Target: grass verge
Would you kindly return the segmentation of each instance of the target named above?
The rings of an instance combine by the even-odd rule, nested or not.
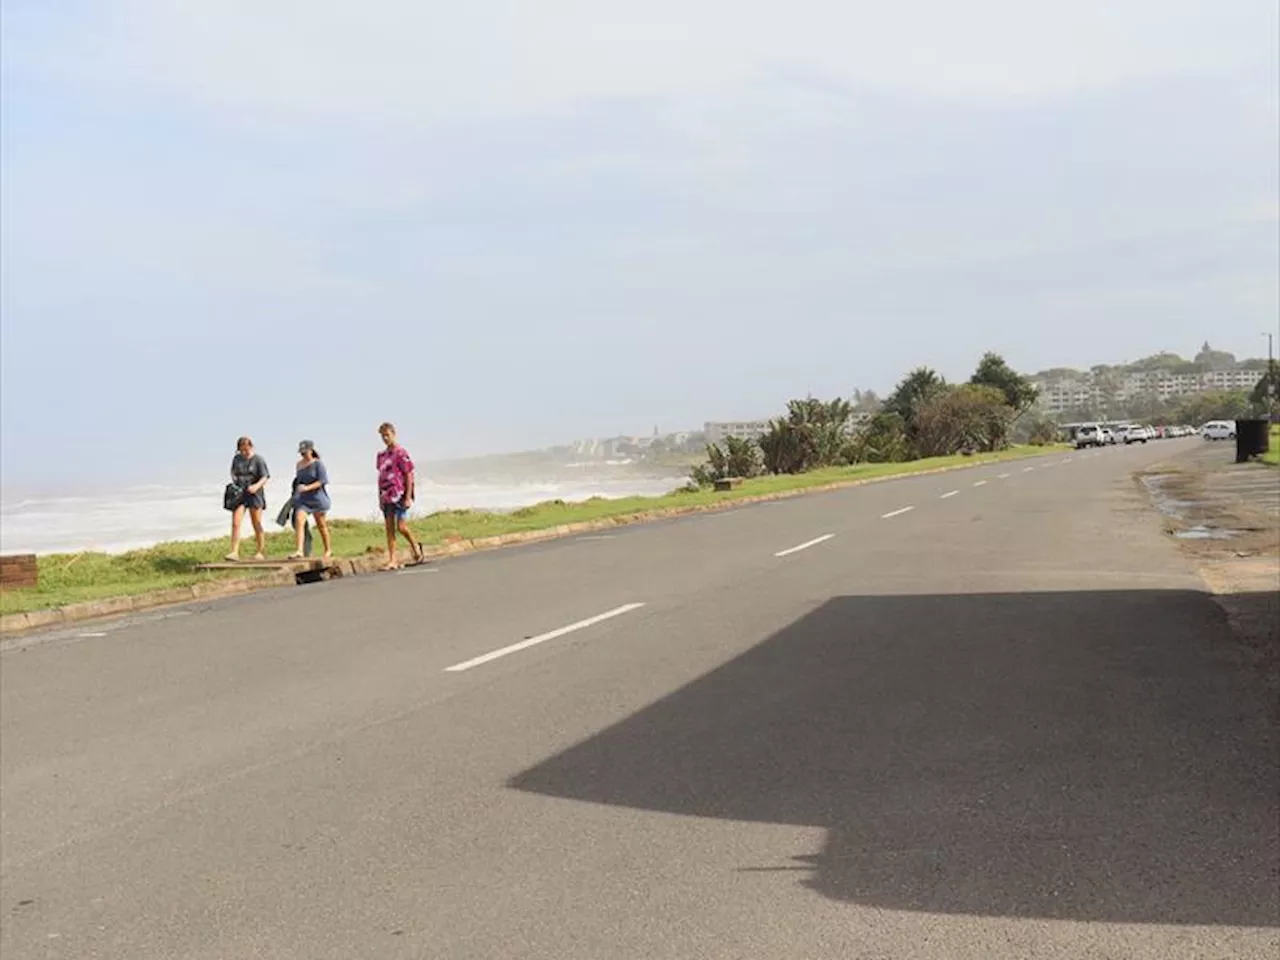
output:
[[[619,517],[641,519],[647,514],[675,508],[700,506],[789,491],[798,491],[838,483],[912,474],[932,470],[1040,455],[1054,448],[1023,446],[993,454],[931,458],[904,463],[866,464],[821,470],[799,475],[768,476],[747,480],[736,490],[720,493],[711,490],[677,491],[660,497],[596,498],[576,504],[555,500],[505,513],[466,510],[443,512],[409,521],[414,532],[425,544],[439,544],[455,539],[469,540]],[[7,589],[0,593],[0,615],[60,607],[72,603],[147,592],[221,579],[262,576],[252,571],[195,572],[195,564],[220,561],[228,546],[225,538],[215,540],[170,542],[121,554],[86,553],[39,556],[39,587],[23,589]],[[382,524],[356,520],[332,520],[334,554],[339,557],[357,556],[381,549],[385,543]],[[293,535],[288,532],[268,533],[268,556],[283,557],[294,549]],[[242,557],[252,553],[252,534],[247,525]]]
[[[1280,466],[1280,425],[1274,424],[1270,425],[1269,442],[1269,449],[1261,458],[1262,462],[1275,466]]]

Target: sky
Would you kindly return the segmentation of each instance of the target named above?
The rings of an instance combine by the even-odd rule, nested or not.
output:
[[[921,363],[962,379],[989,348],[1023,371],[1129,360],[1165,349],[1191,356],[1203,340],[1241,355],[1260,355],[1280,313],[1280,10],[1274,0],[969,0],[791,0],[649,0],[645,2],[225,0],[4,0],[0,16],[0,490],[59,484],[82,470],[100,484],[220,478],[240,433],[285,457],[302,436],[349,456],[373,456],[378,422],[391,419],[420,460],[533,448],[584,437],[696,428],[704,421],[774,415],[789,397],[887,389]]]

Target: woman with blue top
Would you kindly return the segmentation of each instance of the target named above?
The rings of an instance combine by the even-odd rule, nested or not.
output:
[[[296,535],[296,551],[288,559],[301,559],[304,555],[304,537],[308,514],[314,515],[324,548],[323,560],[331,559],[331,539],[327,521],[327,513],[332,506],[327,490],[328,477],[326,469],[311,440],[304,440],[299,443],[298,450],[301,458],[297,463],[294,484],[294,523]]]

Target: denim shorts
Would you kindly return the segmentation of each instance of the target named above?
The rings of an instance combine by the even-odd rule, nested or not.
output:
[[[408,508],[397,502],[391,503],[383,503],[381,506],[384,517],[393,517],[398,520],[403,520],[407,518],[408,514]]]
[[[237,505],[249,509],[266,510],[266,505],[265,494],[261,491],[255,493],[251,493],[246,490],[242,495]]]

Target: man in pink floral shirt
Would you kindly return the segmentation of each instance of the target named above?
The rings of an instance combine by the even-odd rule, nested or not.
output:
[[[393,424],[385,422],[379,426],[379,433],[386,447],[377,457],[379,499],[385,522],[388,561],[383,569],[392,570],[399,568],[397,557],[397,530],[409,542],[415,561],[420,562],[424,560],[423,548],[408,526],[406,520],[414,499],[415,489],[414,465],[407,451],[396,443],[396,431]]]

